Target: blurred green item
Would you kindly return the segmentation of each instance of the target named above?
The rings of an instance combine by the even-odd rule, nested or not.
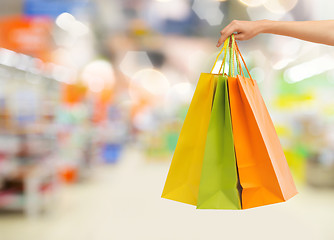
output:
[[[166,135],[166,143],[168,151],[173,152],[175,150],[178,138],[178,132],[168,132]]]

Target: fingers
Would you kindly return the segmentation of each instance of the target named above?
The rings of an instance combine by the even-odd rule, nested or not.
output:
[[[219,47],[223,44],[226,39],[235,31],[235,29],[232,24],[230,24],[226,27],[220,32],[221,36],[218,41],[217,45],[215,46]]]
[[[245,21],[242,21],[234,20],[220,32],[221,36],[218,41],[217,45],[215,46],[220,47],[229,36],[235,32],[237,32],[237,34],[235,34],[235,39],[238,40],[246,40],[247,38],[246,33],[243,29],[245,28]]]

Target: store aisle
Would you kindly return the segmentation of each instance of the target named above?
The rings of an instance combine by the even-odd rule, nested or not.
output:
[[[96,170],[92,179],[73,186],[69,186],[61,190],[57,203],[57,207],[49,214],[37,219],[27,219],[20,215],[0,215],[0,240],[107,240],[151,240],[182,240],[247,239],[267,240],[282,239],[330,240],[334,238],[334,233],[332,226],[334,219],[334,192],[305,189],[300,189],[301,193],[297,197],[286,203],[243,211],[219,211],[197,210],[190,206],[159,198],[169,166],[169,162],[146,162],[143,156],[138,151],[128,150],[124,155],[119,165],[100,168]]]

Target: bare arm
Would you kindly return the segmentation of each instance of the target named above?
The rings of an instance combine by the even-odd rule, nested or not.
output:
[[[250,21],[240,21],[234,20],[227,26],[221,31],[221,36],[217,44],[217,48],[233,33],[237,32],[239,34],[235,34],[235,39],[240,40],[247,40],[252,38],[261,33],[267,33],[280,35],[292,37],[307,41],[329,45],[334,46],[334,20],[310,21],[272,21],[268,20]]]

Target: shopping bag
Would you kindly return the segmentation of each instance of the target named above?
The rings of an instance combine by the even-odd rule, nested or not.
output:
[[[210,120],[206,140],[205,150],[202,167],[199,189],[197,207],[199,209],[241,209],[239,192],[237,188],[238,182],[238,176],[234,149],[232,127],[230,112],[228,92],[227,81],[227,77],[223,76],[219,76],[218,78]]]
[[[266,205],[286,201],[298,193],[294,183],[286,160],[272,121],[262,97],[256,81],[251,78],[247,78],[239,74],[237,77],[229,77],[228,81],[229,95],[233,134],[240,183],[242,187],[242,209]],[[235,48],[237,56],[239,55],[245,64],[237,44]]]
[[[199,80],[192,100],[190,105],[177,143],[161,197],[164,198],[189,204],[193,205],[197,205],[199,187],[204,153],[207,134],[215,90],[217,82],[217,75],[212,73],[214,67],[213,67],[210,73],[202,73]],[[216,66],[219,55],[226,49],[227,45],[226,42],[217,57],[214,66]]]
[[[205,147],[206,136],[209,124],[212,104],[216,81],[214,75],[207,73],[202,73],[199,80],[192,100],[187,113],[177,144],[162,194],[162,197],[168,199],[190,204],[195,205],[197,204],[197,200],[202,164]]]

